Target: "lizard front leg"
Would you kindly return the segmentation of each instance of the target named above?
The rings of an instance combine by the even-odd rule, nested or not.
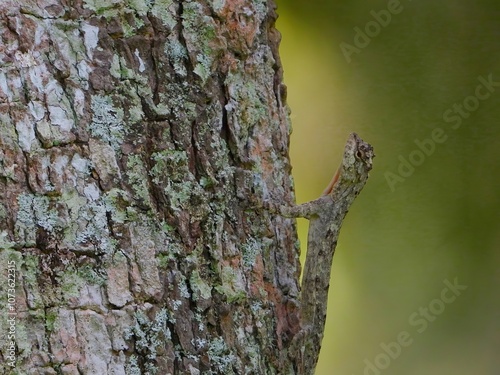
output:
[[[305,203],[297,205],[283,205],[279,207],[279,214],[284,217],[291,218],[303,218],[310,219],[318,215],[320,211],[322,206],[325,202],[329,200],[329,197],[324,196],[315,200]]]

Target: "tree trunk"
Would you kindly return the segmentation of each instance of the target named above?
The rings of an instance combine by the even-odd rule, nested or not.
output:
[[[287,349],[299,329],[298,288],[299,263],[294,223],[261,209],[261,201],[293,201],[293,192],[288,155],[289,127],[278,51],[279,35],[274,28],[275,14],[273,0],[189,1],[153,0],[69,0],[2,0],[0,7],[0,172],[1,324],[1,374],[301,374],[299,360]]]

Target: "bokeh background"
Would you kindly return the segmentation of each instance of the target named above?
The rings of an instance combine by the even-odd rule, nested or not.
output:
[[[376,156],[370,179],[346,218],[334,261],[326,334],[317,371],[317,375],[390,375],[441,375],[500,374],[500,219],[500,2],[455,0],[388,1],[332,0],[278,0],[278,28],[283,36],[280,52],[284,67],[293,127],[291,154],[297,201],[301,203],[318,197],[339,164],[344,143],[349,133],[354,130],[375,147]],[[442,128],[440,141],[429,155],[419,154],[418,141],[430,140]],[[307,221],[298,221],[302,248],[306,245]],[[447,281],[468,287],[453,294],[445,290]],[[369,43],[355,38],[358,30],[364,31],[368,25]],[[398,10],[387,23],[380,11]],[[406,345],[399,350],[390,342],[397,342],[401,334]],[[374,12],[387,24],[376,29]],[[416,166],[397,171],[410,158]],[[480,77],[494,82],[486,88]],[[342,52],[341,43],[350,53]]]

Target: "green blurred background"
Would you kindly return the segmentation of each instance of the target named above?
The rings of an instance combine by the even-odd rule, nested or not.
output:
[[[278,0],[278,28],[283,36],[280,52],[284,67],[293,127],[291,154],[297,201],[301,203],[318,197],[339,164],[344,143],[349,133],[354,130],[375,147],[376,157],[370,179],[345,220],[334,262],[326,333],[316,375],[389,375],[441,375],[500,374],[499,274],[500,256],[500,1],[400,1],[328,1]],[[441,143],[434,143],[435,149],[427,155],[420,153],[416,141],[426,141],[430,151],[433,130],[442,128]],[[468,286],[457,296],[446,290],[445,279],[452,283]],[[302,247],[306,246],[307,221],[298,221]],[[416,166],[399,174],[400,164],[411,157]],[[359,30],[364,31],[368,25],[369,41],[354,38]],[[407,346],[391,346],[403,332]],[[494,84],[476,89],[490,74]],[[343,53],[340,43],[350,50],[351,54]],[[382,20],[377,28],[374,13]]]

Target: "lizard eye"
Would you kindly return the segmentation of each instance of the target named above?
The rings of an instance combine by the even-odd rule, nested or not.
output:
[[[357,159],[360,159],[361,160],[363,156],[363,153],[359,150],[357,150],[355,155]]]

